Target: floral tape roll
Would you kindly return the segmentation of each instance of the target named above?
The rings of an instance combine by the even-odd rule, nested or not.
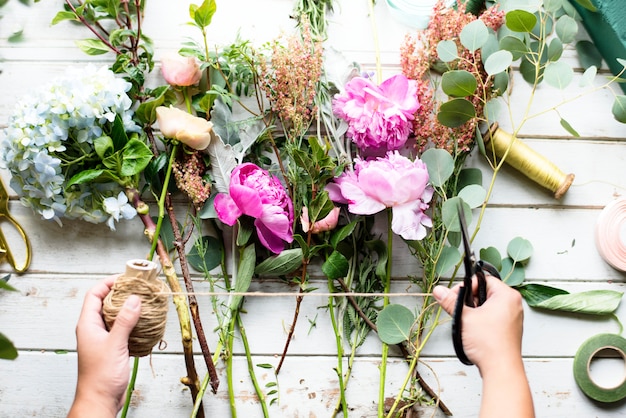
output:
[[[616,269],[622,271],[626,271],[626,244],[623,235],[626,231],[626,198],[619,198],[608,204],[601,212],[597,220],[595,235],[596,246],[601,257],[609,264]]]
[[[590,375],[590,367],[592,359],[602,350],[611,350],[616,352],[626,363],[626,339],[616,334],[598,334],[585,341],[578,350],[575,356],[573,369],[576,382],[583,392],[590,398],[600,402],[609,403],[618,401],[626,398],[626,366],[624,370],[624,376],[620,384],[613,387],[603,387],[596,384],[592,379]]]

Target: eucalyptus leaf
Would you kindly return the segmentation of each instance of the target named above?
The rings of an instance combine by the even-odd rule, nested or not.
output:
[[[520,264],[514,262],[509,256],[501,260],[501,267],[500,271],[503,281],[510,286],[516,286],[522,283],[525,279],[525,271],[524,267]]]
[[[484,203],[487,193],[487,191],[480,185],[468,185],[458,192],[458,197],[462,198],[464,202],[468,204],[470,208],[475,208],[480,206]]]
[[[487,41],[489,33],[488,28],[482,20],[476,19],[463,27],[460,34],[460,40],[462,45],[470,51],[473,52],[482,47]]]
[[[472,103],[466,99],[456,98],[458,99],[453,99],[446,102],[441,105],[437,116],[438,121],[443,125],[452,128],[459,127],[476,116],[476,112]]]
[[[486,60],[484,68],[488,75],[492,76],[496,74],[501,73],[505,71],[509,68],[513,61],[513,56],[511,52],[506,50],[501,50],[489,56],[490,57]]]
[[[267,258],[257,265],[255,269],[255,274],[262,276],[267,276],[276,277],[285,275],[291,273],[297,269],[302,265],[302,259],[303,253],[301,248],[294,248],[292,249],[287,249],[276,255]]]
[[[499,251],[495,247],[491,246],[489,247],[480,249],[479,253],[480,259],[489,263],[495,267],[498,271],[502,271],[502,259]]]
[[[550,42],[548,46],[548,60],[554,62],[559,60],[563,52],[563,44],[559,38],[553,38]]]
[[[559,295],[567,294],[570,293],[562,289],[556,288],[549,286],[538,284],[528,283],[530,284],[523,284],[516,287],[529,306],[534,307],[543,302],[549,299],[554,296]]]
[[[626,95],[616,95],[612,108],[612,113],[615,119],[622,123],[626,123]]]
[[[573,69],[566,63],[562,61],[552,62],[545,68],[544,77],[546,83],[553,87],[563,90],[570,84],[573,79],[574,73]]]
[[[328,258],[324,262],[322,265],[322,271],[328,279],[335,280],[340,278],[344,278],[348,273],[349,269],[349,263],[345,256],[335,249]]]
[[[560,311],[599,315],[604,315],[613,313],[619,305],[623,296],[623,292],[608,290],[592,290],[590,291],[582,292],[571,294],[563,294],[554,296],[535,305],[538,308]]]
[[[242,293],[247,292],[250,286],[253,275],[256,258],[256,254],[254,244],[249,244],[241,253],[241,257],[238,268],[237,274],[235,278],[234,291],[236,293]],[[230,311],[235,311],[239,309],[243,296],[241,295],[232,295],[229,305]]]
[[[573,127],[569,122],[562,118],[561,117],[560,122],[561,126],[568,132],[575,137],[580,137],[580,135]]]
[[[523,238],[519,237],[514,237],[509,243],[507,247],[507,254],[517,263],[522,263],[528,260],[532,255],[534,250],[532,244],[527,240]]]
[[[190,266],[200,272],[208,272],[219,266],[222,258],[222,247],[217,238],[210,236],[201,236],[203,237],[198,237],[196,242],[192,247],[187,255],[187,260]]]
[[[472,216],[471,209],[468,204],[459,197],[452,197],[452,198],[445,200],[442,205],[442,221],[447,229],[452,232],[460,232],[460,224],[458,214],[459,203],[463,205],[463,211],[465,215],[466,225],[470,225]]]
[[[430,183],[436,187],[442,187],[452,174],[454,170],[454,160],[450,154],[446,150],[438,148],[430,148],[423,153],[421,159],[426,164],[429,176]]]
[[[561,41],[565,44],[570,43],[574,41],[578,32],[578,23],[571,17],[567,15],[563,15],[556,20],[555,30],[556,34]]]
[[[597,74],[597,67],[594,65],[590,65],[584,72],[581,78],[580,77],[579,86],[582,87],[590,87],[592,86],[594,81]]]
[[[562,6],[563,6],[563,2],[568,0],[544,0],[543,3],[544,8],[548,13],[553,14],[557,13]]]
[[[492,98],[485,104],[484,111],[485,116],[488,122],[492,122],[498,120],[498,117],[501,111],[501,104],[498,98]]]
[[[475,77],[470,72],[463,70],[452,70],[444,73],[441,79],[441,87],[444,93],[452,97],[464,97],[473,95],[476,90],[477,84]]]
[[[532,13],[527,10],[513,10],[505,14],[505,23],[508,28],[515,32],[531,33],[537,22],[537,17]]]
[[[473,185],[473,184],[482,186],[482,172],[479,168],[467,167],[469,168],[464,168],[460,171],[457,182],[457,189],[460,190],[469,185]]]
[[[437,53],[440,60],[444,62],[450,62],[455,60],[459,57],[458,54],[457,44],[453,41],[449,40],[442,40],[437,45]]]
[[[499,42],[499,46],[501,49],[509,51],[512,55],[514,61],[518,59],[530,51],[526,44],[520,39],[514,36],[503,36]]]
[[[461,254],[457,247],[447,246],[442,247],[441,253],[436,261],[435,272],[437,276],[441,276],[447,272],[457,264],[461,259]]]
[[[377,330],[379,338],[386,344],[398,344],[409,339],[412,326],[415,321],[415,317],[411,311],[403,305],[397,304],[390,304],[381,310],[376,321]]]

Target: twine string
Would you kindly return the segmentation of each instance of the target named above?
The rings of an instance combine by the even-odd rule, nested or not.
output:
[[[163,295],[190,295],[192,294],[198,296],[220,296],[227,297],[232,296],[255,297],[305,297],[309,296],[326,297],[421,297],[432,296],[432,293],[402,293],[404,292],[392,293],[362,292],[306,292],[302,293],[290,292],[262,292],[258,291],[254,292],[230,292],[224,291],[218,292],[212,291],[202,292],[173,292],[168,291],[158,294]]]

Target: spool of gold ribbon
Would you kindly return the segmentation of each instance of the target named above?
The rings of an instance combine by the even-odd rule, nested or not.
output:
[[[622,271],[626,271],[626,240],[623,234],[626,234],[626,198],[622,197],[611,202],[602,210],[596,222],[595,235],[595,240],[597,249],[602,258],[615,269]]]
[[[128,346],[130,355],[136,357],[141,357],[150,354],[153,348],[163,337],[165,331],[166,319],[168,308],[168,290],[166,284],[157,278],[157,263],[145,260],[129,260],[126,265],[126,272],[116,279],[111,291],[103,301],[103,316],[108,329],[112,326],[125,301],[133,293],[141,298],[141,313],[139,321],[129,336],[129,342]]]
[[[560,199],[570,187],[574,179],[574,174],[565,174],[554,164],[545,157],[535,151],[509,133],[499,128],[498,123],[493,123],[484,139],[486,148],[491,151],[499,158],[505,158],[505,162],[528,177],[535,182],[553,192],[556,199]]]

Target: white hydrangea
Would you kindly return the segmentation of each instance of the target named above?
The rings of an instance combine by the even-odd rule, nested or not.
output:
[[[74,172],[68,175],[72,162],[78,161],[80,156],[93,152],[93,140],[103,135],[103,128],[115,120],[116,115],[120,117],[127,132],[139,132],[140,128],[133,121],[132,102],[126,92],[132,87],[128,82],[118,77],[106,67],[98,68],[92,64],[81,68],[70,68],[63,77],[49,84],[41,90],[25,97],[17,103],[0,142],[0,165],[12,172],[11,186],[19,195],[22,202],[46,219],[53,219],[60,223],[60,218],[81,219],[95,223],[109,221],[109,225],[114,229],[112,219],[118,220],[120,216],[115,216],[105,209],[104,203],[109,197],[118,200],[123,188],[114,182],[76,185],[65,191],[65,182]],[[122,218],[132,217],[135,213],[126,209]]]

